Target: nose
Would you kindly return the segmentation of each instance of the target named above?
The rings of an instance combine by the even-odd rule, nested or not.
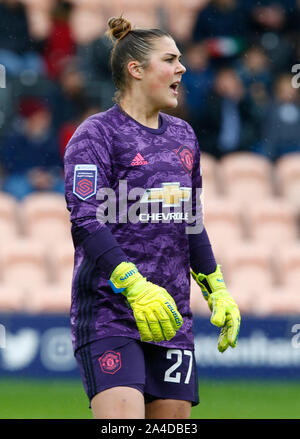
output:
[[[184,65],[179,61],[178,60],[178,64],[177,71],[178,73],[183,74],[186,72],[186,69]]]

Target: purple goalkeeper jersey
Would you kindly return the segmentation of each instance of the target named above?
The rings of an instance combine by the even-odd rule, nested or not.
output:
[[[150,281],[166,289],[174,299],[183,318],[183,324],[173,339],[156,344],[172,348],[193,349],[192,314],[190,307],[190,270],[189,233],[195,228],[194,234],[202,231],[202,216],[199,190],[202,185],[200,166],[200,150],[194,131],[187,122],[164,113],[159,114],[160,125],[158,129],[152,129],[138,123],[116,104],[108,110],[91,116],[80,125],[68,143],[65,154],[65,190],[67,205],[70,215],[75,253],[72,287],[71,320],[72,338],[74,350],[91,341],[109,336],[124,336],[140,339],[132,311],[124,295],[113,292],[101,253],[101,235],[106,241],[108,236],[112,236],[114,241],[113,247],[118,245],[125,256],[116,259],[116,266],[122,259],[135,263],[141,274]],[[99,249],[99,258],[91,258],[88,248]]]

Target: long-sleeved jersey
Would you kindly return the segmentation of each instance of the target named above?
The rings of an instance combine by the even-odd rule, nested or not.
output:
[[[124,296],[113,292],[108,281],[111,274],[108,270],[105,257],[119,247],[115,257],[116,265],[123,260],[132,261],[148,280],[164,288],[172,295],[183,318],[183,325],[172,340],[158,343],[163,346],[193,349],[192,315],[190,307],[190,267],[189,234],[203,231],[200,195],[202,185],[200,167],[200,150],[194,131],[187,122],[164,113],[159,113],[160,127],[154,129],[141,125],[116,104],[108,110],[91,116],[80,125],[67,145],[64,161],[65,167],[65,190],[67,205],[70,215],[75,253],[72,287],[71,319],[72,337],[74,350],[91,341],[109,336],[124,336],[139,339],[139,335],[132,312]]]

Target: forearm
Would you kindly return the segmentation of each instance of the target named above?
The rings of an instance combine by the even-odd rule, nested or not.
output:
[[[217,264],[215,259],[210,241],[205,228],[204,228],[201,234],[190,234],[189,237],[190,259],[190,265],[192,269],[195,273],[199,273],[208,274],[213,273],[216,269]]]
[[[129,261],[126,255],[115,238],[107,227],[103,227],[92,233],[87,232],[87,230],[82,227],[72,225],[72,233],[74,245],[79,245],[84,249],[86,256],[94,262],[100,268],[103,275],[108,279],[109,279],[114,269],[122,262]]]

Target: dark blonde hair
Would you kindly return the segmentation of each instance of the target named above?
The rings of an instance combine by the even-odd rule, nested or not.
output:
[[[114,45],[112,51],[111,50],[110,62],[112,73],[112,78],[117,90],[114,97],[114,102],[120,102],[121,97],[128,84],[128,78],[127,65],[130,60],[136,60],[141,63],[142,67],[146,68],[149,63],[151,51],[153,50],[153,42],[158,39],[164,37],[173,38],[166,32],[159,29],[133,29],[131,23],[126,19],[121,16],[117,18],[113,17],[108,20],[108,29],[105,34],[113,41]]]

